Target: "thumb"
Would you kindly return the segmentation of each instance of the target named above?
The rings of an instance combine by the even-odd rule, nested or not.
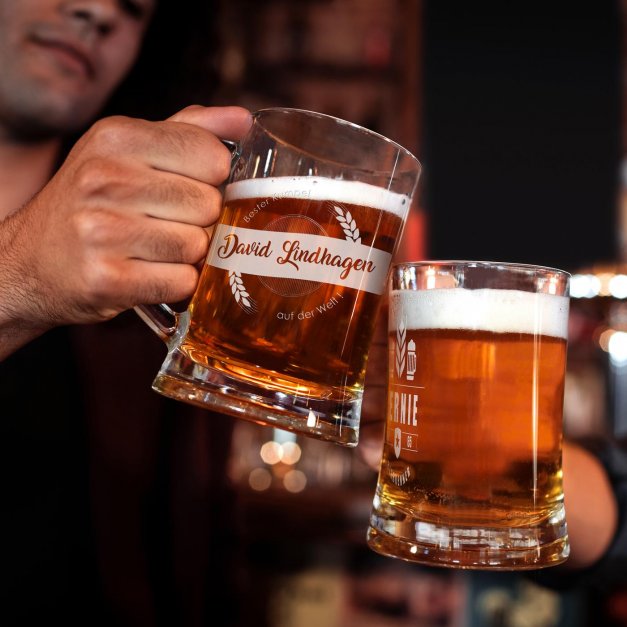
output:
[[[244,108],[236,106],[218,107],[206,107],[198,105],[191,105],[174,114],[167,120],[191,124],[200,127],[223,139],[239,140],[247,133],[252,124],[252,117],[250,112]]]

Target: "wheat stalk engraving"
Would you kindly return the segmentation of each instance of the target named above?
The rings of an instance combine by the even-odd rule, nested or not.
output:
[[[393,483],[399,487],[402,487],[410,479],[411,472],[408,466],[402,472],[390,468],[388,471],[388,475],[390,479]]]
[[[342,209],[342,208],[334,204],[335,217],[341,225],[347,240],[356,243],[361,244],[360,232],[350,211]]]
[[[397,332],[395,351],[395,365],[398,378],[400,379],[405,369],[406,353],[406,347],[405,343],[406,337],[406,330],[403,322],[401,319]]]
[[[238,305],[248,313],[250,313],[255,310],[256,306],[254,301],[250,296],[246,289],[240,273],[236,271],[231,271],[229,274],[229,282],[233,296]]]

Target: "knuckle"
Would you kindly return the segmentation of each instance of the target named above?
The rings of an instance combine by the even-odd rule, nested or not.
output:
[[[104,194],[106,190],[116,183],[120,176],[120,169],[112,158],[97,156],[83,159],[76,167],[74,177],[74,183],[76,188],[83,194],[89,196]]]
[[[77,234],[79,241],[90,245],[95,245],[102,244],[110,240],[116,233],[120,233],[121,227],[119,219],[111,213],[104,210],[87,209],[76,212],[73,216],[74,229]]]
[[[154,182],[153,191],[154,201],[176,206],[187,209],[198,210],[199,207],[204,207],[208,199],[207,195],[197,184],[180,181],[174,183],[170,180]]]
[[[161,239],[155,238],[153,242],[153,250],[152,255],[155,259],[166,262],[175,262],[179,261],[184,257],[185,243],[182,239],[170,234],[167,238]]]
[[[201,111],[202,111],[206,108],[202,106],[197,104],[192,104],[185,107],[179,111],[179,114],[194,113]]]
[[[192,206],[204,206],[207,201],[208,203],[208,194],[203,190],[196,185],[188,185],[183,193],[186,203]]]
[[[168,118],[169,121],[185,122],[191,117],[193,118],[197,112],[205,108],[200,105],[193,104],[185,107],[176,112],[176,113]]]
[[[120,282],[120,273],[116,271],[115,266],[103,259],[94,260],[85,267],[84,274],[84,292],[88,303],[95,309],[102,309],[108,307],[113,299],[120,291],[119,280]]]
[[[190,188],[186,198],[188,206],[192,207],[194,212],[194,223],[204,228],[214,224],[218,218],[222,203],[222,195],[218,189],[208,185],[203,187],[194,186]]]
[[[111,116],[99,120],[94,123],[88,132],[89,139],[93,142],[102,147],[116,148],[122,144],[127,142],[132,128],[136,128],[136,124],[130,118],[123,116]]]

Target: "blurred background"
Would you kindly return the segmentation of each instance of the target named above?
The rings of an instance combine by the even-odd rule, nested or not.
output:
[[[213,0],[212,25],[215,46],[194,59],[196,86],[205,85],[204,104],[239,104],[253,110],[273,105],[317,110],[356,122],[396,140],[417,155],[425,167],[419,197],[411,212],[400,253],[401,258],[485,259],[551,265],[573,273],[564,429],[569,437],[591,440],[608,437],[627,443],[627,0],[599,0],[585,3],[549,2],[477,3],[425,0]],[[627,589],[616,586],[559,591],[536,584],[531,577],[505,573],[493,575],[425,568],[374,555],[364,542],[377,475],[373,467],[381,451],[376,439],[351,450],[225,417],[233,433],[222,445],[228,455],[225,471],[236,507],[225,527],[211,532],[224,562],[210,560],[205,584],[177,573],[179,585],[218,597],[209,610],[189,610],[198,619],[184,624],[272,627],[365,627],[448,626],[525,627],[627,625]],[[156,529],[186,531],[189,556],[203,549],[195,543],[204,519],[189,520],[181,513],[178,521],[145,519],[141,537],[159,545]],[[172,564],[160,553],[147,559],[158,591],[169,590]],[[157,593],[163,624],[182,624],[166,617],[180,615],[177,601]],[[188,511],[203,500],[214,518],[220,515],[209,491],[185,496]],[[200,445],[192,452],[199,466],[209,467],[218,448]],[[231,590],[222,602],[214,582],[222,577],[221,563],[228,563]],[[166,457],[158,471],[166,492],[178,476]]]
[[[350,120],[389,136],[417,154],[424,166],[420,197],[413,208],[400,255],[405,258],[490,259],[542,264],[566,269],[574,274],[564,432],[571,437],[591,439],[609,436],[627,440],[627,2],[607,0],[585,3],[469,3],[426,0],[222,0],[219,9],[219,47],[210,62],[219,86],[209,100],[215,104],[240,104],[252,109],[277,105],[317,110]],[[426,569],[373,555],[365,546],[365,532],[377,474],[364,460],[378,457],[378,448],[352,451],[239,421],[235,425],[228,472],[238,495],[242,598],[239,623],[277,627],[446,625],[467,626],[627,625],[627,590],[557,592],[537,585],[528,577],[507,574],[491,575]]]

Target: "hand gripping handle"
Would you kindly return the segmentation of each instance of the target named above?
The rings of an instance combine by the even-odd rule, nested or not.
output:
[[[138,305],[133,308],[139,316],[161,339],[167,343],[170,338],[175,334],[178,326],[178,321],[181,314],[175,311],[168,304],[158,304],[154,305]],[[241,148],[238,143],[228,140],[221,140],[224,145],[232,152],[231,165],[231,172],[241,153]]]

